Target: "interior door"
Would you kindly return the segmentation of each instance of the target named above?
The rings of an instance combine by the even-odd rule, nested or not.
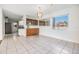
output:
[[[5,23],[5,34],[11,34],[12,32],[11,23]]]

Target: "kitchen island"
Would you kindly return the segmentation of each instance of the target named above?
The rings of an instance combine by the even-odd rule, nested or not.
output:
[[[28,36],[39,35],[39,28],[27,28],[26,31],[26,36]]]

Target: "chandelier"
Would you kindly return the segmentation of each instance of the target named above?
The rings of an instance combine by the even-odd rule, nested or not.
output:
[[[41,20],[43,16],[43,11],[41,7],[38,7],[37,10],[37,16],[39,20]]]

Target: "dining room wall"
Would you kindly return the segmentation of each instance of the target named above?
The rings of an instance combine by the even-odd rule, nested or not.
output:
[[[56,11],[51,14],[53,16],[49,19],[50,21],[50,26],[40,27],[40,35],[42,35],[50,37],[59,39],[73,42],[79,43],[79,7],[77,6],[73,6],[75,7],[71,7],[64,9],[63,9]],[[68,27],[66,29],[62,30],[58,29],[60,30],[53,29],[53,19],[52,18],[56,16],[63,15],[65,14],[69,14],[68,25]],[[50,15],[49,14],[49,16],[50,16]]]

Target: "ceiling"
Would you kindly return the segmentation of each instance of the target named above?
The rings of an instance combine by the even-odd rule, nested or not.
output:
[[[63,4],[64,5],[60,4],[4,4],[0,5],[0,7],[4,8],[3,9],[3,12],[4,16],[10,17],[8,18],[15,21],[22,20],[20,19],[24,16],[22,15],[26,15],[26,17],[35,18],[37,18],[37,8],[40,6],[42,8],[44,16],[48,14],[50,14],[58,10],[59,10],[70,7],[73,5]]]

